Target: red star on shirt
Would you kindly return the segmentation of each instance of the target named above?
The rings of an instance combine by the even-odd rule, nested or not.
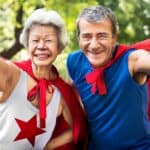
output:
[[[34,116],[29,120],[27,121],[26,122],[18,119],[15,119],[21,130],[16,137],[14,141],[25,139],[29,139],[28,140],[32,145],[33,147],[35,143],[35,137],[40,134],[44,133],[45,131],[40,128],[37,127],[36,115]]]

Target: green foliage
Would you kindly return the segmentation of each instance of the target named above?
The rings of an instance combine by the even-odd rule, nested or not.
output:
[[[129,0],[131,1],[123,0],[92,0],[94,1],[88,0],[29,0],[31,1],[21,0],[18,1],[14,0],[0,0],[0,22],[1,20],[0,27],[0,52],[7,50],[12,46],[16,39],[16,28],[22,28],[23,24],[26,19],[35,9],[43,7],[55,10],[64,18],[70,38],[70,42],[68,46],[64,51],[58,58],[55,63],[60,69],[64,77],[65,72],[62,66],[66,65],[65,64],[65,60],[69,52],[74,51],[72,50],[78,49],[78,44],[76,34],[76,19],[81,9],[86,7],[92,5],[100,4],[111,8],[114,12],[118,21],[120,28],[120,34],[118,40],[119,42],[129,44],[141,40],[143,40],[150,37],[150,0]],[[23,16],[19,22],[17,19],[18,11],[21,7],[23,11]],[[20,59],[20,54],[18,54],[13,57],[13,59]]]
[[[113,1],[109,0],[105,1],[106,0],[100,0],[99,3],[109,7],[114,11],[114,15],[115,14],[119,24],[120,30],[119,38],[119,42],[129,44],[142,40],[143,40],[150,37],[150,1],[148,0],[129,0],[131,1],[123,0],[119,0]]]

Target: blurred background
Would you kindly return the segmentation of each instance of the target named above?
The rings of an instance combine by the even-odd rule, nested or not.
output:
[[[70,38],[70,42],[63,52],[60,54],[55,62],[55,64],[61,73],[63,78],[66,78],[67,74],[65,64],[66,66],[66,58],[69,53],[74,50],[78,49],[78,45],[77,41],[75,25],[76,19],[81,9],[91,5],[103,5],[112,9],[117,19],[119,24],[120,32],[118,39],[119,43],[127,44],[131,44],[144,39],[150,38],[150,0],[0,0],[0,55],[8,59],[14,60],[23,60],[28,58],[27,54],[27,50],[25,50],[19,42],[19,36],[25,21],[28,16],[36,9],[41,8],[45,8],[55,10],[64,18]]]

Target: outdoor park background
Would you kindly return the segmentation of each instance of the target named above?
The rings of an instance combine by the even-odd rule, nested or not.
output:
[[[150,0],[91,0],[0,0],[0,55],[8,59],[17,60],[21,60],[27,58],[26,50],[19,43],[19,36],[23,26],[25,20],[35,9],[44,7],[48,9],[52,9],[55,10],[64,18],[70,38],[69,44],[62,53],[56,60],[55,64],[64,78],[66,78],[66,70],[65,66],[67,54],[77,49],[78,49],[78,45],[76,35],[75,22],[80,10],[87,6],[94,5],[103,5],[112,9],[118,21],[120,29],[120,33],[118,39],[118,43],[130,44],[150,37]]]

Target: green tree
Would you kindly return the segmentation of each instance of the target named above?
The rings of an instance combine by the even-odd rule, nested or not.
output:
[[[24,22],[26,19],[35,9],[44,7],[48,9],[52,9],[57,11],[64,18],[70,38],[70,41],[68,46],[63,53],[56,62],[59,68],[63,68],[63,74],[65,74],[64,71],[65,60],[69,52],[74,51],[72,50],[78,49],[78,45],[75,26],[76,19],[81,9],[91,5],[103,5],[111,8],[114,12],[118,21],[120,28],[120,33],[118,38],[120,43],[130,44],[150,37],[150,0],[131,0],[127,2],[127,0],[92,0],[94,1],[88,0],[32,0],[28,1],[24,0],[18,0],[20,1],[12,0],[0,0],[0,55],[9,59],[20,59],[17,53],[24,50],[22,46],[19,42],[19,36],[21,32]]]
[[[109,0],[105,1],[106,0],[100,0],[99,3],[100,4],[109,7],[113,10],[115,15],[116,15],[120,29],[119,40],[119,42],[128,44],[142,40],[150,37],[150,1],[148,0],[129,0],[131,1],[123,0],[119,0],[113,1]]]
[[[118,20],[120,28],[119,42],[130,44],[131,43],[148,38],[149,38],[150,34],[150,0],[131,0],[127,3],[126,0],[115,0],[117,1],[109,0],[97,0],[91,2],[91,0],[36,0],[32,0],[28,1],[24,0],[17,1],[13,0],[0,0],[0,21],[1,19],[0,28],[0,51],[1,55],[9,59],[16,55],[23,47],[19,43],[19,36],[23,26],[24,21],[29,14],[34,10],[38,8],[45,7],[49,9],[53,9],[59,12],[65,20],[70,37],[70,42],[67,48],[67,53],[78,48],[78,45],[76,35],[75,24],[76,18],[80,11],[82,9],[87,6],[92,5],[100,4],[111,8],[114,12]]]

